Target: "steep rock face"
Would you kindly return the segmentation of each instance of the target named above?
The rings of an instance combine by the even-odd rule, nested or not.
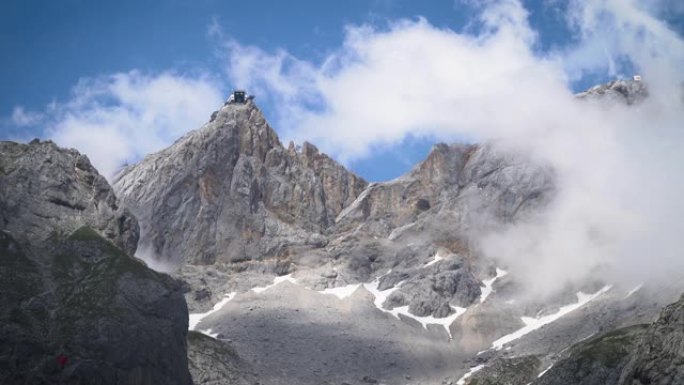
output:
[[[661,313],[658,319],[645,332],[633,354],[632,360],[622,374],[620,385],[652,385],[677,384],[684,383],[684,295],[680,300],[666,307]]]
[[[29,144],[22,144],[11,142],[0,142],[0,225],[20,241],[39,241],[44,240],[54,233],[67,234],[84,225],[92,227],[131,255],[135,252],[138,240],[138,224],[130,212],[118,204],[116,197],[108,183],[92,166],[87,157],[74,150],[60,150],[52,141],[42,142],[35,140]]]
[[[145,158],[141,163],[124,169],[118,176],[114,185],[125,204],[136,214],[142,225],[141,251],[174,262],[187,262],[191,264],[212,264],[216,262],[231,262],[287,255],[289,246],[324,243],[316,235],[331,225],[342,208],[352,202],[367,184],[307,143],[299,152],[292,146],[284,148],[257,108],[250,102],[246,104],[227,104],[203,127],[186,135],[169,148]]]
[[[51,384],[58,383],[81,384],[191,384],[186,355],[187,309],[180,284],[168,276],[152,271],[141,262],[127,255],[123,250],[134,251],[138,234],[136,220],[119,205],[106,181],[91,167],[87,159],[74,151],[60,149],[51,143],[32,142],[29,146],[2,142],[0,202],[2,209],[3,227],[0,231],[0,384]],[[61,366],[57,358],[61,356],[67,359]]]
[[[521,213],[538,206],[552,197],[554,176],[550,168],[531,161],[519,153],[503,150],[495,145],[438,144],[434,146],[427,158],[406,175],[390,182],[371,184],[354,203],[339,215],[337,228],[344,229],[358,227],[377,236],[388,236],[392,239],[397,239],[405,235],[413,236],[417,233],[432,234],[437,244],[453,243],[458,233],[464,241],[468,229],[486,222],[483,218],[498,222],[514,221]],[[442,233],[448,233],[445,239],[438,239]]]

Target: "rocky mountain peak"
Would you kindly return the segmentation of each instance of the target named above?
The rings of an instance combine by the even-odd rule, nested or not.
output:
[[[255,156],[259,158],[263,161],[268,151],[276,147],[283,148],[276,133],[268,124],[265,118],[259,109],[251,100],[243,104],[233,103],[226,103],[212,118],[211,124],[215,121],[216,124],[212,126],[215,130],[206,130],[206,135],[216,134],[215,138],[208,138],[218,140],[228,138],[234,138],[238,140],[240,152],[251,156]]]
[[[464,169],[466,163],[473,152],[477,150],[477,146],[459,143],[449,145],[444,143],[439,143],[433,146],[426,159],[419,163],[407,176],[426,182],[453,184],[457,182],[460,176],[460,172]]]
[[[614,80],[610,82],[594,86],[587,90],[578,94],[577,97],[583,99],[588,98],[593,99],[597,98],[620,101],[630,105],[639,102],[648,96],[648,88],[646,83],[639,77],[630,80],[626,79],[622,79]]]
[[[174,262],[187,261],[204,264],[222,260],[247,260],[281,254],[291,246],[306,243],[310,232],[320,233],[333,224],[340,211],[352,202],[365,187],[366,182],[349,171],[308,143],[304,143],[299,152],[292,144],[286,150],[253,101],[244,104],[228,103],[213,115],[211,120],[200,128],[187,134],[168,148],[146,157],[141,163],[126,168],[115,178],[114,187],[122,198],[141,221],[143,235],[141,245],[147,253]],[[265,239],[278,239],[270,245]]]

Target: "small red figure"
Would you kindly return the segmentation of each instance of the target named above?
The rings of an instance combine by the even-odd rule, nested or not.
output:
[[[57,361],[60,367],[60,369],[64,369],[64,368],[68,361],[68,357],[66,355],[62,354],[61,354],[57,357]]]

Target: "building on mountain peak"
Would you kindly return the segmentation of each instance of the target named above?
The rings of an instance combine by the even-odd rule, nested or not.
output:
[[[254,95],[247,95],[245,91],[243,90],[234,90],[232,94],[229,97],[226,103],[229,104],[244,104],[254,99]]]

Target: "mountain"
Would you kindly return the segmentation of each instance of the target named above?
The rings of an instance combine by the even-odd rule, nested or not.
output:
[[[624,103],[630,105],[638,103],[648,97],[648,88],[646,83],[636,78],[633,80],[618,79],[604,84],[600,84],[578,94],[577,97],[581,99],[606,100],[606,99]]]
[[[191,343],[190,350],[229,351],[231,359],[213,361],[193,353],[190,362],[196,382],[210,384],[218,378],[240,382],[252,377],[265,384],[374,383],[497,383],[524,384],[556,378],[562,368],[575,374],[577,365],[589,367],[592,381],[612,381],[628,363],[631,352],[660,308],[674,296],[648,287],[633,290],[598,281],[587,282],[543,299],[526,297],[517,278],[481,255],[471,234],[495,231],[538,214],[554,199],[556,178],[553,168],[501,143],[435,145],[426,158],[407,174],[389,182],[367,183],[307,143],[285,149],[253,101],[244,103],[226,103],[207,124],[180,139],[170,147],[123,169],[114,181],[114,189],[126,207],[139,219],[141,230],[139,257],[170,270],[185,283],[186,298],[191,311],[191,328],[208,336]],[[610,100],[631,104],[648,96],[646,84],[636,81],[616,81],[578,94],[579,99]],[[584,361],[572,361],[587,351],[611,349],[614,339],[622,344],[612,353],[620,358],[609,368],[590,353]],[[556,368],[539,377],[551,364]]]
[[[139,235],[137,220],[119,202],[105,179],[97,173],[86,157],[73,150],[61,149],[51,142],[32,141],[28,144],[0,142],[0,316],[0,383],[5,384],[191,384],[186,352],[187,310],[181,285],[170,277],[147,268],[144,263],[128,255],[135,252]]]
[[[114,185],[123,202],[141,219],[142,240],[139,248],[169,262],[202,265],[242,262],[259,259],[284,258],[296,248],[319,244],[323,239],[318,235],[331,225],[341,210],[350,204],[367,185],[364,180],[351,173],[306,142],[299,151],[292,144],[287,148],[283,147],[275,133],[255,106],[250,104],[227,104],[204,127],[191,132],[163,151],[148,156],[139,164],[125,168],[116,178]]]
[[[225,103],[201,128],[192,131],[167,148],[121,170],[111,187],[83,155],[48,142],[0,143],[0,384],[260,384],[264,385],[465,384],[600,384],[637,385],[682,383],[682,298],[673,304],[681,287],[646,285],[627,287],[595,277],[543,296],[530,296],[516,272],[482,255],[476,234],[494,233],[540,214],[556,199],[558,179],[554,169],[518,149],[495,142],[476,144],[438,144],[410,172],[390,182],[368,183],[307,143],[284,147],[253,101]],[[618,80],[577,95],[590,103],[615,102],[633,104],[649,96],[644,82]],[[170,276],[147,267],[170,272]]]

